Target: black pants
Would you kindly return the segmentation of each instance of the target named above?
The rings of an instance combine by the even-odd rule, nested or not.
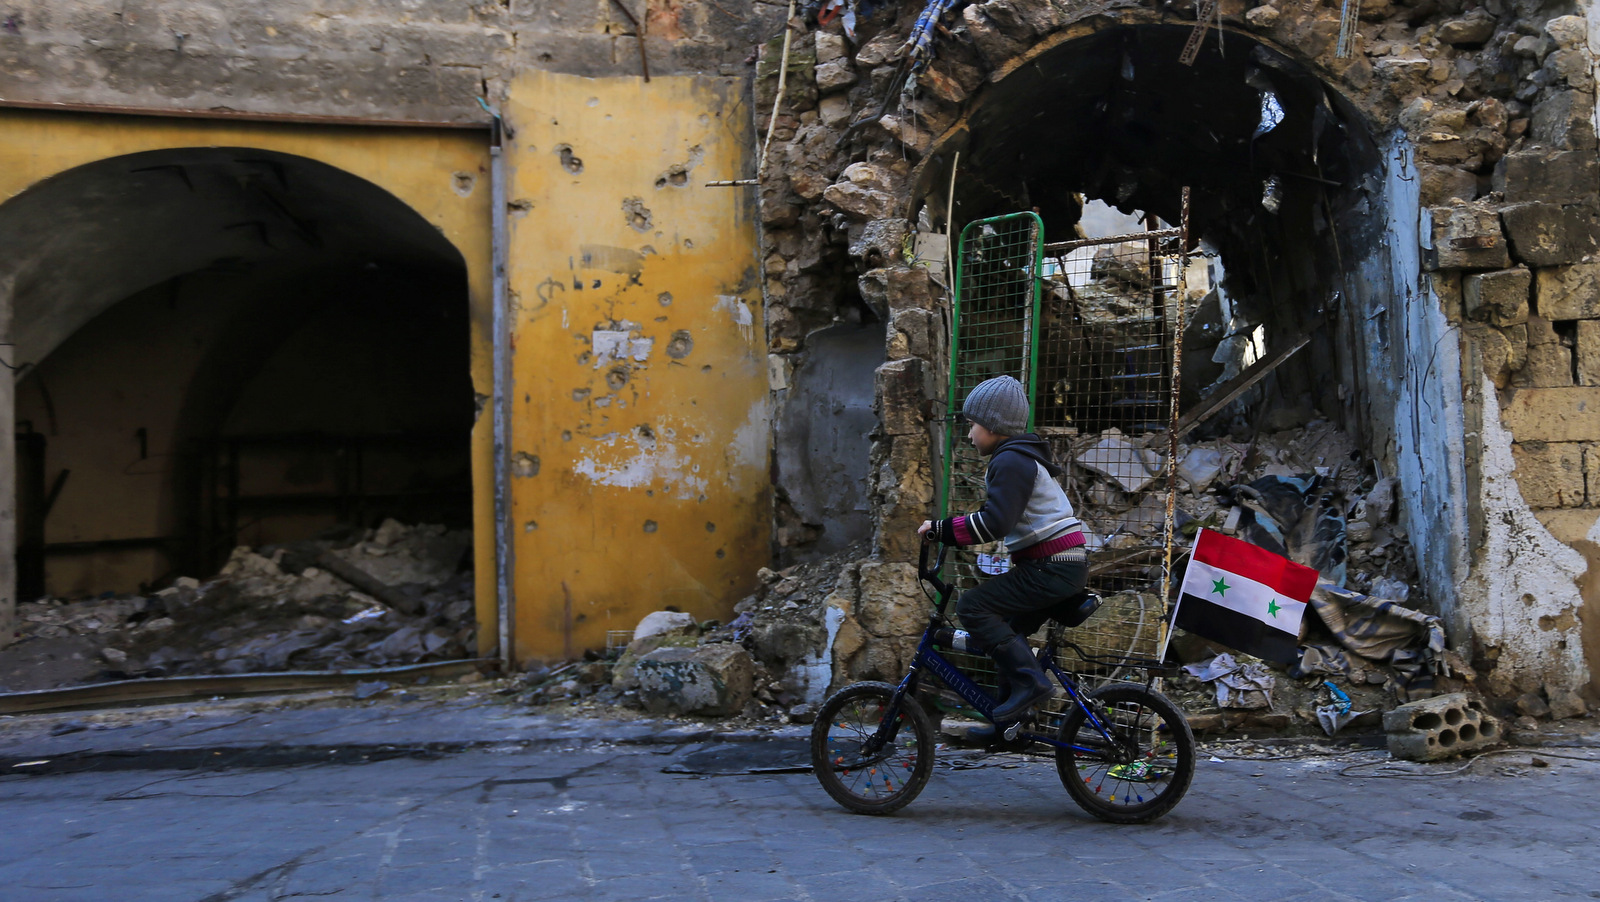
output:
[[[1048,610],[1064,600],[1082,592],[1086,585],[1088,566],[1084,561],[1056,562],[1047,560],[1035,561],[1013,559],[1012,569],[989,580],[960,596],[957,606],[958,617],[968,632],[986,648],[994,648],[1010,640],[1013,635],[1027,635],[1037,630],[1048,617]]]

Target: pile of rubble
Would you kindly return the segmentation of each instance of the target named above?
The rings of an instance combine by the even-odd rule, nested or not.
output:
[[[112,596],[73,601],[50,598],[17,605],[18,640],[0,653],[0,688],[9,691],[43,689],[92,681],[184,675],[380,667],[470,657],[476,642],[469,532],[436,525],[406,526],[389,519],[376,529],[254,550],[241,546],[213,579],[203,582],[187,577],[154,594]]]
[[[625,647],[555,668],[538,667],[525,676],[530,688],[523,700],[534,705],[564,704],[588,710],[620,705],[656,714],[685,714],[763,721],[808,723],[834,681],[833,640],[842,618],[831,606],[842,577],[865,552],[864,547],[852,547],[817,560],[776,571],[762,569],[759,589],[736,605],[732,622],[697,622],[691,614],[664,609],[643,618]]]

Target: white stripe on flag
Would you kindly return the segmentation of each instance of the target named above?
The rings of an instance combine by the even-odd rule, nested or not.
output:
[[[1190,560],[1180,592],[1258,620],[1267,625],[1298,637],[1306,604],[1279,594],[1271,587],[1235,573],[1212,566],[1200,561]],[[1276,606],[1276,616],[1269,612],[1269,606]],[[1215,591],[1219,583],[1225,588],[1222,592]]]

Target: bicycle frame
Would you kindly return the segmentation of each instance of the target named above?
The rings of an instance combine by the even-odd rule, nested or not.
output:
[[[999,702],[933,647],[935,634],[942,624],[943,613],[955,588],[937,577],[942,567],[946,549],[941,545],[932,571],[927,568],[928,542],[922,545],[918,574],[937,588],[940,596],[907,672],[898,685],[876,733],[868,743],[873,751],[894,738],[898,729],[900,707],[915,689],[920,674],[924,668],[934,674],[988,720],[993,721],[993,712]],[[1067,692],[1073,703],[1085,713],[1087,721],[1112,748],[1118,743],[1070,675],[1055,664],[1056,644],[1053,637],[1036,653],[1041,667],[1053,675]],[[1101,753],[1105,748],[1087,748],[1038,732],[1019,729],[1014,738],[1087,753]]]

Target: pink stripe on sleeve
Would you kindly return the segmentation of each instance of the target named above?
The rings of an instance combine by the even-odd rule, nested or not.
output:
[[[968,524],[968,519],[965,514],[952,519],[952,531],[958,545],[971,545],[977,543],[977,538]]]

